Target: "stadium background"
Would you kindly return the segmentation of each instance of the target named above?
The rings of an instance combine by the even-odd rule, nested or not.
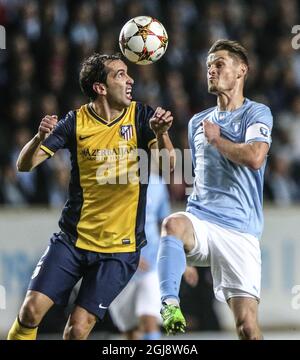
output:
[[[143,67],[128,64],[130,73],[135,80],[134,98],[154,106],[160,105],[172,110],[175,120],[170,133],[176,148],[187,149],[187,123],[192,114],[215,104],[215,97],[207,94],[205,59],[208,48],[219,37],[239,40],[249,50],[251,66],[246,88],[246,97],[269,105],[274,115],[273,139],[265,181],[266,227],[262,241],[263,255],[263,288],[261,310],[262,325],[266,329],[286,330],[286,338],[297,336],[300,324],[300,299],[296,296],[300,291],[300,271],[296,268],[300,255],[299,230],[300,168],[300,51],[292,48],[292,27],[300,22],[300,1],[292,0],[231,0],[223,1],[177,0],[97,0],[82,1],[52,0],[46,1],[0,0],[0,24],[6,27],[6,50],[0,50],[0,235],[0,335],[4,336],[24,293],[32,270],[51,233],[56,230],[59,211],[65,202],[69,168],[68,155],[62,151],[51,161],[45,163],[32,173],[17,173],[15,163],[20,149],[35,133],[43,114],[58,114],[61,118],[68,110],[77,108],[87,100],[81,95],[78,83],[78,74],[82,60],[93,52],[110,53],[118,51],[118,35],[123,24],[133,16],[148,15],[156,17],[164,24],[169,36],[169,46],[166,54],[157,64]],[[192,320],[191,330],[233,329],[228,310],[213,301],[209,272],[201,268],[199,288],[192,290],[185,285],[182,289],[186,312]],[[169,188],[174,209],[184,209],[185,185],[171,184]],[[45,323],[43,330],[47,332],[61,328],[64,318],[60,310],[55,310]],[[115,331],[107,320],[103,328],[108,332]]]

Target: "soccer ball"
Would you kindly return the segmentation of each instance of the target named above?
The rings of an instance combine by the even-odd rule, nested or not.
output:
[[[168,35],[163,25],[157,20],[149,16],[138,16],[128,21],[123,27],[120,33],[119,40],[120,49],[125,57],[132,62],[139,65],[147,65],[155,62],[161,58],[167,49],[168,41]]]

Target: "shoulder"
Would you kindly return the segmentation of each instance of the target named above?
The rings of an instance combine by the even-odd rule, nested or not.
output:
[[[61,125],[61,126],[65,128],[65,130],[69,133],[73,133],[74,130],[76,126],[76,115],[77,111],[75,110],[71,110],[57,123]]]
[[[248,123],[252,123],[261,122],[265,123],[270,127],[272,127],[273,121],[273,116],[271,110],[267,105],[246,99],[248,100],[248,102],[245,115],[246,115],[246,119]]]
[[[88,103],[83,105],[78,108],[75,109],[68,112],[67,116],[69,116],[75,120],[77,116],[86,115],[91,116],[92,112],[93,111],[91,106],[90,103]]]
[[[76,116],[76,111],[74,110],[72,110],[60,118],[57,124],[56,128],[59,130],[59,129],[62,131],[67,131],[67,132],[74,128],[75,124]]]
[[[247,109],[248,113],[254,114],[257,113],[264,113],[272,116],[270,108],[266,105],[262,103],[257,102],[247,99],[248,100],[248,104]]]
[[[136,115],[139,117],[145,118],[149,117],[149,118],[153,115],[154,111],[152,107],[146,104],[136,101],[137,102],[132,102],[132,105],[130,106],[135,106],[136,111]]]
[[[80,111],[81,109],[77,110],[71,110],[59,121],[63,121],[66,125],[69,125],[74,124],[74,123],[76,119],[76,115],[77,111]]]

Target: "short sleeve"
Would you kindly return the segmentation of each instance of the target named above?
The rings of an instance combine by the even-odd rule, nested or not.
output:
[[[136,118],[140,144],[142,148],[147,149],[149,149],[154,142],[156,141],[156,137],[153,131],[150,127],[150,125],[149,121],[153,115],[154,114],[154,110],[150,106],[140,103],[136,102]]]
[[[271,112],[269,108],[262,104],[257,104],[251,107],[247,115],[247,126],[245,136],[245,143],[249,143],[259,141],[268,143],[270,145],[272,140],[271,139],[271,133],[273,125],[273,117]]]
[[[51,156],[53,156],[56,151],[60,149],[69,147],[72,140],[75,136],[75,111],[70,111],[65,117],[59,120],[54,130],[45,140],[41,145],[41,149]]]

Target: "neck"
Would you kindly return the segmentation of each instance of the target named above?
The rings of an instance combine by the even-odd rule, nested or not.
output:
[[[217,104],[220,111],[233,111],[242,106],[245,99],[243,94],[242,92],[238,92],[232,91],[233,92],[229,92],[219,93],[217,99]]]
[[[111,108],[107,102],[106,103],[97,101],[93,101],[91,104],[92,107],[95,112],[102,118],[109,122],[112,120],[113,120],[118,117],[122,113],[123,109],[117,109]]]

